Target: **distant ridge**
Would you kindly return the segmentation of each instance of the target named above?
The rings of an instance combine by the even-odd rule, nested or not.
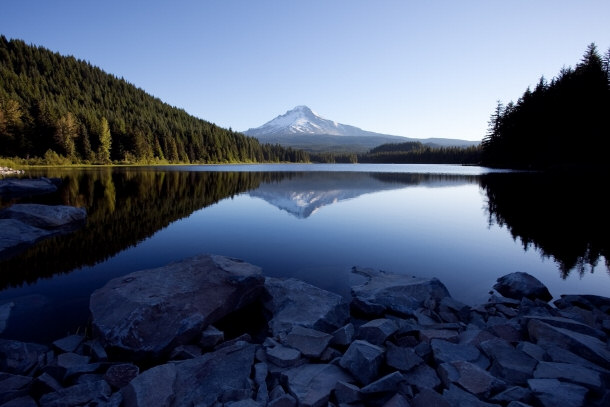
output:
[[[382,144],[393,143],[402,143],[410,141],[418,141],[430,146],[471,146],[480,143],[471,141],[441,138],[423,139],[410,138],[367,131],[354,126],[339,123],[335,121],[323,118],[307,106],[299,105],[283,114],[278,116],[259,127],[246,130],[244,134],[254,137],[265,143],[280,144],[281,146],[301,149],[312,152],[338,152],[363,153]]]

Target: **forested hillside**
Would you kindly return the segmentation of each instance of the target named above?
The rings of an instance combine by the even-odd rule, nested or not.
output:
[[[121,78],[108,74],[87,62],[55,53],[44,48],[28,45],[19,40],[10,40],[0,35],[0,156],[29,158],[34,157],[45,157],[48,163],[54,160],[87,163],[134,162],[176,162],[188,163],[308,161],[307,153],[270,145],[261,145],[257,140],[194,117],[155,98]]]
[[[598,52],[595,44],[590,44],[580,62],[573,68],[563,68],[557,77],[548,82],[542,77],[533,91],[528,88],[523,95],[516,103],[510,102],[505,106],[499,101],[490,121],[488,134],[483,141],[482,163],[487,166],[524,169],[545,169],[561,167],[597,168],[608,166],[608,159],[606,146],[610,133],[610,126],[608,120],[610,116],[610,50],[602,57]]]

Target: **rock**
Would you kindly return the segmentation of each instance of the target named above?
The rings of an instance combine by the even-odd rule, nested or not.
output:
[[[13,219],[0,219],[0,259],[7,258],[32,245],[38,241],[47,237],[54,235],[54,232],[49,231],[28,225],[20,221]]]
[[[449,388],[443,391],[443,397],[454,407],[501,407],[497,404],[493,404],[482,401],[472,394],[454,385],[450,385]]]
[[[170,360],[180,360],[191,359],[196,357],[201,356],[202,352],[201,348],[195,345],[180,345],[174,348],[170,354]]]
[[[545,360],[546,352],[543,348],[530,342],[520,342],[515,348],[525,353],[537,361],[541,361]]]
[[[392,320],[383,318],[385,319],[374,319],[360,326],[358,330],[357,338],[376,345],[383,345],[388,338],[398,330],[397,324]]]
[[[139,368],[135,365],[130,363],[123,363],[110,366],[107,370],[104,375],[104,380],[115,389],[120,389],[128,385],[134,378],[138,376],[139,372]]]
[[[349,371],[358,381],[361,385],[367,385],[376,379],[379,373],[379,370],[384,359],[384,349],[380,347],[361,340],[355,340],[349,347],[343,356],[340,361],[340,366]]]
[[[46,355],[49,350],[46,346],[32,343],[28,343],[12,340],[0,339],[0,371],[26,376],[33,373],[45,363],[46,359]]]
[[[142,373],[129,382],[130,383],[121,389],[121,393],[123,397],[123,403],[125,407],[146,407],[148,406],[169,407],[174,399],[174,384],[176,376],[176,366],[173,364],[162,364],[154,367]]]
[[[547,302],[551,300],[552,296],[546,287],[539,280],[527,273],[521,272],[516,272],[505,275],[499,278],[493,288],[501,294],[506,297],[520,300],[521,298],[525,297],[532,300],[536,299],[540,299]]]
[[[263,405],[267,405],[269,401],[269,395],[266,380],[269,371],[266,363],[256,363],[254,366],[255,376],[254,378],[257,389],[256,401]]]
[[[397,393],[389,400],[382,406],[385,407],[410,407],[409,403],[405,397],[399,393]]]
[[[483,351],[492,361],[492,365],[490,369],[490,373],[512,384],[525,384],[527,380],[532,377],[535,368],[538,362],[525,353],[514,348],[506,341],[499,339],[492,339],[481,343],[480,346]]]
[[[75,352],[80,345],[85,339],[82,335],[70,335],[69,336],[59,339],[53,342],[53,346],[58,350],[62,352]]]
[[[40,400],[40,407],[57,407],[83,405],[96,405],[100,402],[108,401],[111,395],[111,388],[105,381],[101,380],[100,381],[84,383],[75,385],[50,393],[43,395]]]
[[[336,400],[340,404],[350,404],[355,403],[361,400],[360,389],[356,385],[346,382],[342,381],[338,381],[335,386],[334,392]]]
[[[20,178],[10,178],[8,179],[0,179],[0,196],[7,197],[18,197],[31,196],[52,193],[57,191],[57,185],[62,181],[57,179],[40,178],[36,179]]]
[[[32,384],[31,395],[36,396],[34,397],[39,398],[44,394],[58,391],[63,388],[60,383],[51,375],[46,372],[35,378]]]
[[[507,403],[513,401],[517,401],[525,403],[530,404],[532,403],[533,399],[532,391],[528,388],[521,387],[517,386],[513,386],[503,391],[492,397],[491,401],[503,403]]]
[[[584,387],[569,383],[564,383],[554,379],[529,379],[528,384],[538,402],[545,407],[553,407],[557,406],[568,407],[581,407],[585,405],[585,401],[588,390]]]
[[[546,355],[548,355],[548,359],[553,362],[574,364],[585,367],[589,369],[598,371],[603,372],[609,372],[602,367],[567,350],[556,346],[548,346],[546,349]]]
[[[95,360],[100,362],[107,361],[108,356],[105,350],[101,344],[98,340],[93,340],[85,342],[83,346],[87,353],[91,355]]]
[[[217,402],[226,403],[232,401],[238,401],[251,398],[254,390],[250,380],[250,376],[254,362],[255,345],[241,342],[243,343],[225,347],[213,352],[205,354],[200,357],[176,363],[176,379],[174,383],[175,397],[176,404],[187,405],[210,406]]]
[[[29,388],[32,382],[32,378],[27,376],[9,374],[0,372],[0,404],[1,404],[18,397],[27,396]]]
[[[268,407],[296,407],[297,405],[297,400],[289,394],[284,394],[279,397],[272,400],[268,405]]]
[[[492,394],[504,389],[505,384],[485,370],[474,364],[464,361],[457,361],[453,362],[440,364],[438,368],[439,375],[448,389],[452,383],[460,386],[467,391],[480,397],[488,398]]]
[[[12,302],[7,302],[9,303],[1,304],[0,307],[0,335],[6,328],[6,326],[10,317],[10,315],[11,311],[15,304]],[[0,250],[1,252],[1,247]]]
[[[312,358],[319,358],[324,350],[327,348],[333,337],[332,335],[319,331],[297,325],[293,327],[289,334],[287,335],[286,342],[287,345],[299,350],[305,357]]]
[[[441,395],[435,391],[429,388],[424,388],[413,398],[412,403],[413,407],[452,407],[450,403]]]
[[[426,342],[430,342],[435,339],[440,339],[456,343],[459,341],[459,334],[457,331],[445,329],[423,329],[419,331],[419,336],[420,340]]]
[[[264,304],[265,308],[271,315],[269,326],[274,336],[278,338],[290,332],[293,326],[298,325],[328,333],[332,332],[346,324],[349,316],[349,307],[340,296],[295,279],[288,279],[284,280],[273,278],[265,278],[265,287],[268,297]]]
[[[457,344],[449,342],[445,340],[433,339],[430,343],[435,360],[437,364],[446,362],[463,361],[471,362],[484,369],[488,368],[490,363],[475,346],[464,344]]]
[[[332,344],[339,346],[348,346],[353,340],[354,335],[355,331],[354,325],[352,323],[348,323],[348,324],[341,327],[332,333],[333,337]]]
[[[74,367],[88,364],[90,360],[89,356],[85,356],[70,352],[66,353],[63,353],[57,356],[57,365],[66,369],[69,369]]]
[[[266,350],[267,360],[277,366],[286,368],[296,366],[300,364],[304,363],[304,361],[301,357],[301,353],[299,350],[280,345],[274,347]]]
[[[32,397],[28,396],[23,396],[25,397],[20,397],[7,402],[1,405],[3,406],[0,407],[38,407],[38,405],[34,399]]]
[[[215,327],[211,325],[203,329],[199,343],[200,346],[205,349],[210,349],[212,348],[224,340],[224,333]]]
[[[557,346],[566,349],[594,363],[607,369],[610,368],[610,353],[605,343],[594,337],[565,329],[552,326],[539,320],[532,319],[527,323],[528,331],[530,336],[536,343],[544,348],[551,346]]]
[[[369,384],[361,389],[361,393],[368,396],[377,395],[380,393],[385,393],[396,392],[400,385],[405,382],[405,377],[399,372],[393,372]]]
[[[155,269],[138,271],[112,280],[91,295],[90,304],[93,327],[107,346],[131,353],[135,357],[158,357],[172,348],[193,339],[205,328],[232,312],[242,308],[256,300],[262,291],[263,278],[258,267],[227,257],[211,255],[202,255]]]
[[[286,382],[290,393],[296,397],[299,406],[304,406],[319,407],[327,405],[330,395],[340,381],[347,382],[352,381],[351,377],[338,367],[334,365],[320,364],[307,364],[286,371],[282,373],[282,377]]]
[[[351,306],[356,310],[366,315],[382,315],[386,313],[401,315],[412,316],[417,309],[423,306],[426,301],[433,301],[440,302],[442,298],[451,296],[445,286],[436,278],[430,279],[398,274],[392,274],[379,271],[358,269],[354,268],[352,272],[365,276],[369,280],[363,284],[352,287],[352,301]]]
[[[407,382],[408,383],[417,387],[421,392],[423,388],[424,389],[432,389],[436,388],[441,385],[441,381],[438,376],[435,370],[431,367],[426,364],[422,364],[417,366],[411,370],[407,372],[402,372]]]
[[[31,226],[42,229],[57,231],[72,231],[84,225],[86,218],[86,212],[84,208],[61,205],[56,206],[36,204],[14,204],[0,212],[0,218],[18,220]]]
[[[400,347],[390,343],[387,344],[386,361],[387,365],[395,369],[405,372],[410,370],[419,364],[423,363],[423,359],[415,353],[415,351],[411,348]]]
[[[580,322],[571,319],[560,317],[545,317],[533,316],[531,317],[525,317],[526,322],[527,320],[535,319],[555,327],[560,328],[590,336],[592,336],[602,340],[606,339],[606,334],[602,330],[595,329],[590,326]]]
[[[600,389],[606,385],[604,378],[600,372],[577,365],[565,363],[547,362],[543,362],[539,362],[534,372],[533,378],[543,378],[558,379],[562,381],[566,381],[587,387]]]

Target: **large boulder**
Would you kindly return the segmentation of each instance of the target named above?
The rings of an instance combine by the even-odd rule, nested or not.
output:
[[[53,235],[54,232],[31,226],[18,220],[12,219],[0,219],[0,259],[7,258],[32,245],[40,240]]]
[[[14,204],[0,212],[0,218],[18,220],[31,226],[47,230],[71,231],[83,226],[86,219],[86,212],[84,208],[62,205],[21,204]]]
[[[547,302],[551,300],[552,296],[546,286],[530,274],[523,272],[514,272],[498,278],[496,284],[492,287],[501,294],[506,297],[520,300],[524,297],[528,298],[531,300],[540,299]]]
[[[238,260],[216,255],[201,255],[154,269],[138,271],[112,280],[91,295],[90,304],[93,326],[106,346],[128,352],[134,357],[158,357],[173,347],[194,339],[204,329],[225,316],[254,302],[262,293],[264,280],[260,268]]]
[[[288,279],[266,278],[265,282],[266,298],[264,305],[266,310],[270,315],[269,326],[274,337],[282,337],[286,335],[296,326],[300,326],[330,333],[343,326],[347,323],[349,316],[349,306],[340,295],[329,292],[296,279]]]
[[[18,178],[0,179],[0,196],[12,197],[29,196],[52,193],[57,191],[57,185],[62,181],[58,179],[50,179],[42,177],[42,178],[33,179],[25,178]]]
[[[369,269],[360,269],[354,268],[352,272],[363,276],[368,280],[362,284],[352,287],[352,301],[351,306],[356,310],[367,315],[381,315],[388,313],[410,316],[414,315],[415,311],[426,304],[439,303],[444,297],[451,297],[446,287],[436,278],[423,278],[401,274],[395,274]]]

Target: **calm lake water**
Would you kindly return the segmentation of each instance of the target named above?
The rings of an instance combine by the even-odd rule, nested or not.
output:
[[[550,177],[537,174],[494,171],[479,167],[432,165],[358,165],[271,165],[195,166],[46,170],[28,174],[63,178],[62,186],[56,194],[26,200],[32,202],[75,205],[87,208],[88,226],[70,235],[49,239],[12,258],[0,262],[0,305],[9,301],[15,304],[6,328],[0,337],[45,342],[85,328],[89,317],[88,302],[91,292],[111,279],[133,271],[156,267],[202,253],[214,253],[239,258],[262,267],[265,276],[294,277],[349,297],[350,270],[355,266],[441,279],[453,297],[471,305],[486,301],[496,278],[514,271],[530,272],[548,286],[554,297],[568,293],[610,295],[608,216],[602,197],[605,187],[597,181],[575,175]]]

